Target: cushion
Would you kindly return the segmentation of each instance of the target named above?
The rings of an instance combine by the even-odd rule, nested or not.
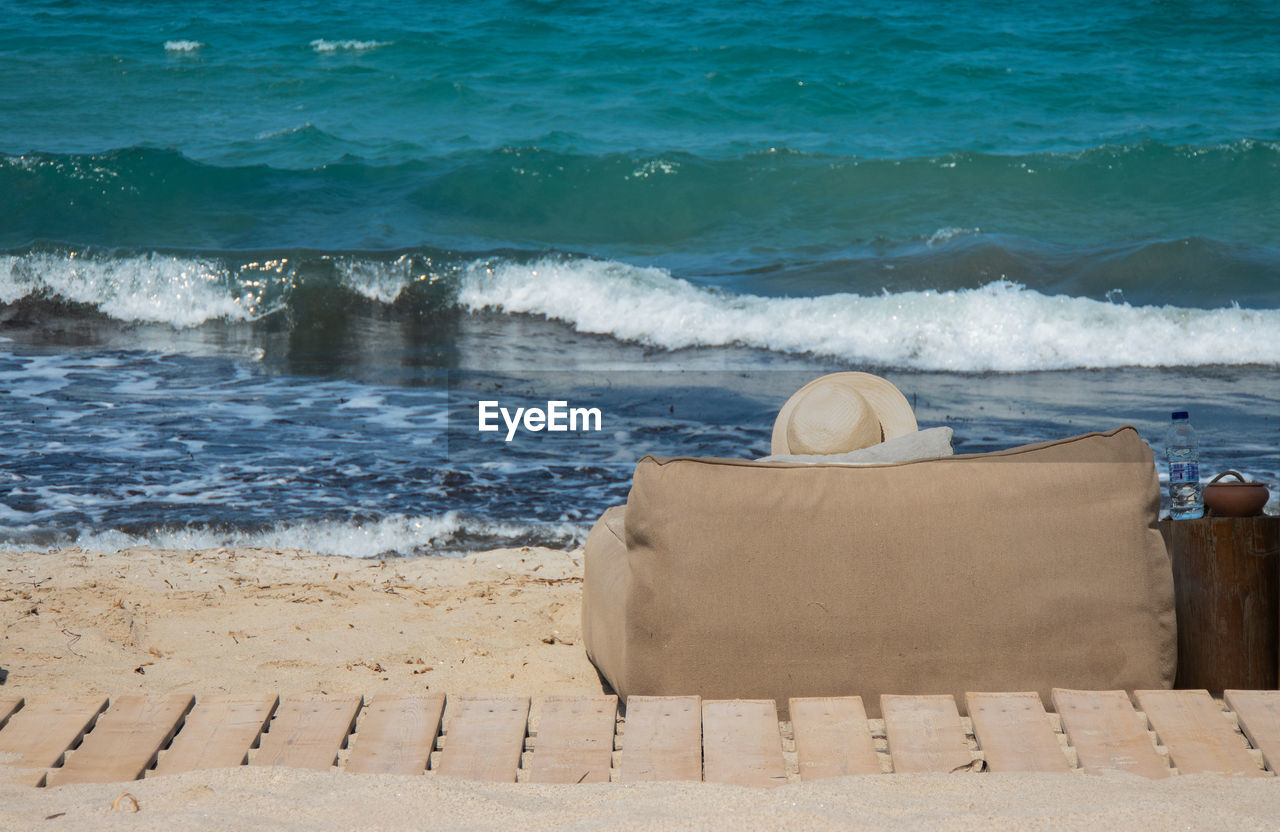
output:
[[[880,694],[952,694],[963,710],[965,691],[1038,691],[1047,704],[1052,687],[1099,689],[1168,688],[1172,684],[1176,657],[1172,573],[1156,524],[1160,493],[1151,451],[1131,426],[1000,452],[864,467],[645,456],[637,465],[627,506],[607,511],[586,542],[583,624],[587,653],[620,696],[699,694],[707,698],[770,698],[785,712],[788,697],[861,695],[870,713],[878,714]]]

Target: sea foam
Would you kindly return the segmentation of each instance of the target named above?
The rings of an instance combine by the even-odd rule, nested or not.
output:
[[[229,290],[227,269],[216,261],[163,255],[158,253],[118,258],[91,258],[72,253],[68,255],[36,252],[20,256],[0,255],[0,303],[8,304],[30,295],[54,296],[63,300],[90,305],[109,316],[123,321],[168,323],[177,328],[192,327],[213,319],[245,320],[256,315],[258,300],[252,291]]]
[[[1214,364],[1280,364],[1280,310],[1191,309],[1168,306],[1134,306],[1084,298],[1042,294],[1010,281],[997,281],[979,288],[948,291],[910,291],[877,295],[833,294],[797,299],[732,294],[701,287],[656,268],[638,268],[606,261],[545,259],[531,265],[502,262],[476,262],[466,271],[458,300],[466,308],[541,315],[568,323],[576,329],[669,349],[737,345],[790,353],[810,353],[878,366],[970,372],[1002,372],[1129,366],[1180,366]]]
[[[586,528],[567,523],[553,524],[507,523],[468,517],[452,511],[438,516],[392,516],[366,522],[320,520],[281,524],[257,531],[235,529],[223,530],[209,528],[163,529],[143,534],[131,534],[115,530],[86,533],[70,544],[89,551],[114,552],[138,546],[191,550],[231,547],[294,549],[322,554],[369,558],[392,554],[402,555],[456,552],[468,549],[496,547],[534,539],[548,543],[558,542],[566,548],[579,544],[585,537]],[[9,550],[23,548],[18,543],[0,547]]]
[[[316,53],[329,53],[339,51],[362,51],[374,49],[387,45],[391,42],[368,40],[358,40],[350,39],[338,40],[316,39],[309,44]]]
[[[384,260],[362,256],[323,256],[342,286],[380,304],[391,305],[407,289],[425,281],[441,284],[440,302],[471,311],[485,309],[544,316],[583,331],[670,350],[709,346],[741,346],[783,353],[820,355],[871,366],[966,372],[1009,372],[1130,366],[1280,365],[1280,309],[1206,308],[1128,304],[1117,291],[1108,300],[1044,294],[1007,279],[965,289],[775,297],[736,293],[696,285],[665,270],[587,258],[549,257],[533,261],[502,258],[434,264],[407,254]],[[0,256],[0,305],[33,295],[83,303],[121,321],[166,323],[178,329],[215,320],[255,320],[279,309],[302,278],[286,261],[232,267],[215,258],[151,254],[110,257],[35,252]]]
[[[198,41],[182,39],[183,40],[169,40],[164,43],[164,49],[169,52],[176,52],[183,53],[196,51],[204,47],[204,43]]]

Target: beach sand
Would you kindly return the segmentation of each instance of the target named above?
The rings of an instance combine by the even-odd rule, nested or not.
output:
[[[135,549],[106,555],[75,550],[0,554],[0,660],[4,694],[217,692],[339,693],[438,692],[600,693],[602,687],[580,641],[581,553],[537,549],[503,550],[456,558],[357,560],[282,550],[223,549],[197,552]],[[0,828],[223,829],[266,825],[280,829],[527,828],[789,828],[986,829],[1149,828],[1276,829],[1280,813],[1280,778],[1241,780],[1199,775],[1154,782],[1127,775],[894,775],[789,785],[769,791],[704,784],[543,786],[469,783],[430,774],[418,777],[371,776],[245,767],[109,784],[38,789],[0,784]],[[138,813],[127,799],[113,812],[110,805],[125,791],[137,799]]]
[[[395,693],[516,691],[536,696],[552,693],[601,693],[601,684],[580,643],[581,554],[542,549],[500,550],[459,558],[354,559],[283,550],[224,549],[199,551],[129,549],[113,555],[73,550],[0,554],[0,665],[8,674],[3,692],[77,691],[86,693],[253,692]]]

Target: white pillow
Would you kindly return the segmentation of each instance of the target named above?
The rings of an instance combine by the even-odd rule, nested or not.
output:
[[[840,454],[778,454],[762,457],[757,461],[820,464],[863,465],[902,462],[953,455],[952,441],[953,429],[944,426],[917,431],[865,448]]]

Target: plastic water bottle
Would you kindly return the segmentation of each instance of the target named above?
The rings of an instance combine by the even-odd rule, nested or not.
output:
[[[1168,484],[1170,500],[1170,517],[1175,520],[1201,518],[1204,512],[1202,490],[1199,475],[1197,438],[1186,411],[1176,411],[1171,414],[1171,423],[1165,444],[1165,451],[1168,464]]]

